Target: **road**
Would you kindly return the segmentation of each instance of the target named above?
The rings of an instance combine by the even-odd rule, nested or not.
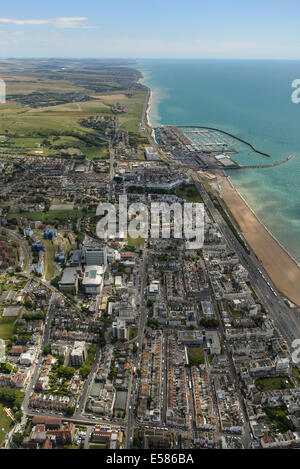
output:
[[[20,243],[25,250],[27,254],[28,262],[26,266],[25,265],[24,274],[25,272],[28,276],[30,274],[32,267],[32,254],[29,246],[25,239],[22,236],[15,232],[2,227],[7,233],[18,241],[18,243]]]
[[[242,265],[246,268],[249,273],[249,280],[257,295],[259,301],[264,307],[273,320],[276,326],[287,343],[291,347],[294,340],[300,338],[300,325],[291,309],[285,304],[275,286],[264,269],[263,266],[249,246],[250,255],[246,252],[244,248],[237,239],[220,213],[214,205],[204,187],[194,177],[195,183],[204,202],[213,217],[229,246],[235,251],[239,258]],[[277,296],[277,298],[271,290],[272,287]],[[266,280],[262,277],[263,274]],[[258,269],[263,273],[261,274]]]
[[[39,349],[38,354],[36,359],[37,363],[34,364],[31,376],[26,389],[24,398],[22,408],[23,413],[27,414],[29,407],[29,402],[31,394],[34,389],[36,381],[38,377],[40,369],[40,361],[42,357],[44,348],[47,344],[49,340],[49,336],[51,324],[53,317],[55,306],[56,296],[52,293],[46,317],[46,320],[44,328],[43,338]]]
[[[97,350],[94,362],[89,375],[85,382],[83,387],[81,391],[80,397],[77,404],[77,408],[74,415],[75,418],[80,416],[84,411],[88,395],[89,388],[91,384],[100,361],[101,355],[101,348],[97,346]]]
[[[145,293],[147,277],[147,251],[145,246],[143,254],[140,270],[141,287],[140,296],[140,316],[138,333],[137,342],[139,344],[134,361],[134,365],[138,370],[141,365],[142,347],[147,317],[146,297]],[[132,443],[133,434],[133,430],[135,425],[135,414],[136,408],[135,403],[138,391],[138,383],[136,375],[132,375],[129,386],[128,391],[127,414],[126,448],[130,448]]]

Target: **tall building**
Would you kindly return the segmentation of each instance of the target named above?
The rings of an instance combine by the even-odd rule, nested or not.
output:
[[[119,319],[112,324],[112,335],[119,340],[129,339],[128,338],[128,328],[126,325],[126,321]]]
[[[90,245],[91,246],[86,246],[84,249],[84,263],[88,266],[106,266],[107,264],[107,251],[105,247],[101,247]]]
[[[70,366],[73,366],[78,367],[83,365],[87,357],[86,350],[86,346],[85,342],[80,341],[76,341],[71,351],[69,359]]]
[[[103,286],[103,268],[98,265],[87,265],[85,269],[84,276],[83,275],[82,285],[86,294],[95,295],[101,294],[100,293]]]

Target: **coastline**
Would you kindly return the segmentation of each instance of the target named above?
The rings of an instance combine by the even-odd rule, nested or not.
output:
[[[217,176],[218,184],[220,188],[220,195],[235,218],[245,239],[263,265],[265,269],[279,291],[293,303],[300,307],[300,267],[297,262],[260,220],[241,194],[234,186],[229,177],[225,176]],[[151,119],[151,108],[153,104],[154,90],[146,85],[150,90],[146,114],[147,125],[153,130]],[[143,76],[141,80],[146,80],[142,71]]]
[[[158,108],[160,101],[164,98],[165,94],[161,90],[157,88],[153,88],[151,84],[145,83],[150,79],[146,72],[138,67],[138,69],[142,76],[138,81],[143,84],[148,89],[150,93],[147,107],[146,111],[147,121],[149,126],[152,130],[153,133],[153,127],[157,127],[162,124],[160,124],[160,117],[158,112]]]
[[[230,176],[226,176],[228,181],[230,184],[233,190],[235,190],[243,201],[247,206],[248,208],[253,214],[257,219],[260,224],[265,228],[270,235],[280,246],[286,253],[294,262],[297,266],[300,269],[300,265],[297,261],[276,237],[258,217],[255,212],[250,206],[246,200],[242,195],[238,189],[236,188],[231,180]]]
[[[147,107],[146,113],[146,117],[147,125],[152,129],[152,133],[153,133],[153,129],[151,121],[151,115],[150,117],[151,112],[151,108],[153,104],[153,91],[150,87],[149,89],[150,93],[149,95]]]
[[[261,262],[279,291],[293,303],[300,307],[300,292],[299,288],[300,282],[300,267],[296,261],[272,234],[260,220],[239,192],[234,186],[229,178],[225,176],[218,176],[217,178],[220,189],[220,196],[224,201],[235,218],[246,241],[251,247]]]

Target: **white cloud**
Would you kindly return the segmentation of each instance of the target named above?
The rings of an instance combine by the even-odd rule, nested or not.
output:
[[[68,28],[86,27],[86,23],[89,19],[85,17],[61,17],[53,19],[33,19],[25,20],[21,19],[9,18],[0,17],[0,24],[10,24],[18,26],[29,25],[52,25],[58,28],[63,28],[70,29]]]

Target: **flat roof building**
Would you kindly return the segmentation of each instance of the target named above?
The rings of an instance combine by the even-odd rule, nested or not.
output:
[[[97,265],[89,265],[91,266],[86,266],[82,283],[82,285],[86,294],[96,295],[100,294],[101,290],[103,286],[103,268]]]
[[[64,270],[62,278],[60,282],[59,281],[59,286],[61,290],[77,294],[78,290],[78,278],[76,268],[72,267],[69,267]]]
[[[101,247],[93,245],[89,245],[91,246],[86,246],[83,251],[84,255],[84,263],[88,266],[106,266],[107,264],[107,251],[105,247]]]
[[[206,343],[209,349],[211,355],[219,355],[221,352],[221,348],[219,336],[217,331],[206,331],[205,334],[206,339]]]
[[[71,351],[69,359],[70,365],[78,367],[83,365],[87,357],[86,356],[86,346],[85,342],[80,341],[76,341]]]

